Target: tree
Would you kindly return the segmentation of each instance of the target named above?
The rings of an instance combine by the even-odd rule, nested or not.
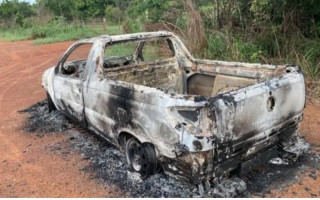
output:
[[[23,25],[23,19],[26,18],[33,16],[35,13],[34,9],[29,3],[25,2],[20,2],[17,0],[4,0],[0,5],[0,20],[7,24],[8,25],[12,24],[12,20],[21,26]]]

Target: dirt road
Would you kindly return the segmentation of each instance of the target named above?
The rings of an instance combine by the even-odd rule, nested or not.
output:
[[[73,152],[63,157],[51,151],[47,147],[66,139],[65,135],[59,134],[46,135],[40,138],[24,132],[22,128],[25,121],[26,116],[17,112],[45,98],[45,93],[41,86],[41,75],[45,69],[55,64],[65,50],[72,42],[68,42],[37,46],[32,45],[32,41],[24,41],[11,43],[5,42],[0,43],[0,197],[115,197],[122,196],[125,194],[115,187],[101,184],[97,180],[90,178],[90,172],[84,172],[80,169],[84,166],[86,166],[88,161],[81,158],[79,154]],[[309,176],[309,172],[306,172],[297,183],[278,191],[272,191],[268,196],[275,197],[313,197],[320,196],[320,179]],[[308,141],[314,144],[314,149],[319,151],[320,143],[320,107],[308,101],[308,103],[305,113],[305,118],[301,128],[301,131]],[[317,170],[315,177],[320,176],[320,174]]]
[[[46,146],[64,139],[64,135],[57,135],[40,138],[24,133],[21,128],[26,117],[16,112],[25,108],[45,98],[45,94],[41,86],[41,75],[46,68],[55,64],[62,54],[71,43],[69,42],[37,46],[33,46],[31,41],[23,41],[25,42],[5,43],[0,43],[0,156],[0,196],[3,197],[103,197],[115,197],[119,195],[119,192],[106,188],[94,181],[89,180],[90,175],[79,171],[80,167],[85,164],[79,155],[70,155],[66,160],[47,149]]]

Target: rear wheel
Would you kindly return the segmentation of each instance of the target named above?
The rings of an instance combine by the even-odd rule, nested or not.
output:
[[[142,178],[146,178],[151,175],[155,173],[158,169],[158,164],[155,150],[152,144],[145,143],[141,144],[136,138],[132,137],[133,138],[128,139],[126,143],[126,157],[129,168],[131,171],[135,171],[139,173],[140,173]]]
[[[47,101],[49,112],[49,113],[53,111],[54,110],[56,110],[56,108],[48,92],[47,93]]]

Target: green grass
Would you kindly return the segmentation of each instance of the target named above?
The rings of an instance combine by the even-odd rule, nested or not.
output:
[[[228,33],[215,33],[217,34],[212,34],[208,36],[207,41],[208,39],[208,46],[205,58],[212,59],[216,59],[221,60],[232,61],[249,62],[253,63],[264,62],[260,58],[264,53],[264,49],[260,46],[250,41],[245,40],[244,38],[238,35],[232,35]]]
[[[313,40],[305,43],[301,54],[300,53],[300,58],[299,60],[299,55],[297,56],[297,60],[302,67],[309,75],[312,79],[316,79],[319,80],[320,76],[320,40]]]
[[[105,51],[105,57],[120,56],[120,57],[127,56],[131,56],[136,48],[137,46],[137,42],[130,42],[128,43],[124,43],[112,45],[107,47]]]
[[[98,36],[104,34],[114,35],[115,34],[121,34],[123,31],[121,27],[116,25],[107,27],[107,31],[104,31],[102,26],[79,25],[71,23],[72,24],[66,24],[58,22],[53,22],[43,26],[36,26],[29,28],[13,28],[0,31],[0,38],[9,41],[34,40],[34,44],[42,44],[74,40]]]
[[[107,27],[107,31],[104,31],[102,26],[82,26],[78,27],[73,25],[71,27],[65,28],[58,30],[52,34],[45,37],[36,39],[34,43],[37,44],[42,44],[58,42],[76,40],[80,39],[93,37],[106,34],[110,35],[121,34],[122,32],[122,28],[118,26],[109,26]]]
[[[31,39],[30,38],[32,30],[31,29],[17,28],[11,28],[13,29],[0,30],[0,38],[2,38],[7,41],[18,41]]]

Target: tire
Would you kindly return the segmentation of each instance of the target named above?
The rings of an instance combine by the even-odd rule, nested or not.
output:
[[[56,108],[49,94],[48,93],[47,91],[47,101],[49,113],[53,111],[54,110],[56,110]]]
[[[136,138],[132,137],[133,138],[128,139],[126,143],[126,157],[128,166],[130,171],[135,171],[139,173],[143,179],[145,179],[156,172],[157,172],[158,168],[158,163],[155,150],[152,144],[148,144],[148,143],[141,144]]]
[[[236,168],[231,171],[230,174],[231,176],[235,175],[239,176],[241,173],[242,169],[242,165],[240,164],[238,164]]]

